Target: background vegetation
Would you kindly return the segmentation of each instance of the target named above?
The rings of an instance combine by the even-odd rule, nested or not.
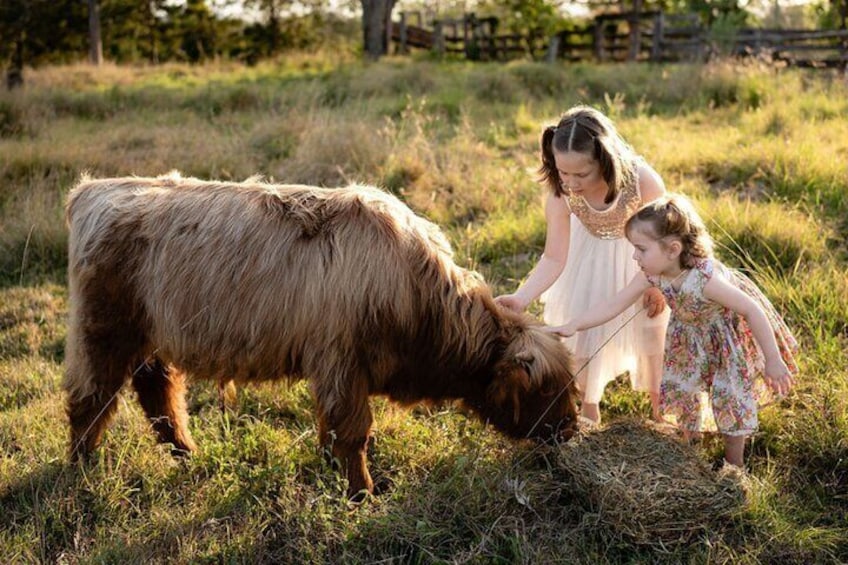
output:
[[[222,59],[252,64],[289,52],[350,51],[362,55],[363,43],[362,9],[367,3],[373,11],[378,3],[351,0],[137,0],[95,0],[100,16],[103,59],[117,63],[203,62]],[[0,67],[20,68],[85,60],[89,53],[89,11],[92,1],[70,0],[2,0],[0,8]],[[401,10],[419,11],[429,18],[461,18],[465,11],[498,18],[500,32],[545,38],[588,17],[592,10],[610,10],[615,3],[623,12],[632,8],[632,0],[611,3],[605,0],[492,0],[392,0],[388,9],[398,21]],[[641,0],[641,9],[661,9],[670,14],[697,13],[703,24],[724,33],[741,26],[752,26],[836,29],[845,26],[845,0],[811,0],[800,4],[791,0]]]
[[[297,562],[386,563],[823,562],[848,562],[848,380],[846,374],[848,339],[848,196],[848,93],[843,79],[820,72],[782,71],[718,64],[706,66],[550,66],[520,62],[499,66],[387,59],[370,65],[311,56],[296,56],[247,68],[233,65],[130,67],[49,66],[32,72],[24,88],[0,95],[0,562]],[[446,405],[402,411],[378,399],[371,467],[385,493],[351,509],[344,498],[344,482],[320,457],[308,391],[271,385],[241,390],[235,412],[220,412],[213,384],[197,383],[190,395],[191,428],[202,449],[191,460],[175,461],[155,442],[141,411],[128,393],[93,467],[66,466],[66,426],[60,389],[67,315],[65,194],[84,170],[95,176],[158,175],[177,168],[186,175],[239,180],[260,172],[271,180],[332,186],[357,181],[381,185],[445,228],[460,264],[480,270],[498,293],[514,289],[541,251],[544,237],[541,187],[534,182],[540,129],[577,101],[594,104],[615,118],[626,138],[662,173],[669,188],[693,196],[719,243],[721,259],[749,270],[795,329],[802,344],[800,382],[788,400],[763,412],[762,427],[748,453],[751,483],[747,502],[720,527],[707,527],[691,545],[641,545],[604,521],[601,509],[575,494],[571,479],[557,463],[557,450],[512,443]],[[648,400],[616,381],[601,404],[605,418],[648,417]],[[710,443],[698,455],[709,463],[720,451]]]

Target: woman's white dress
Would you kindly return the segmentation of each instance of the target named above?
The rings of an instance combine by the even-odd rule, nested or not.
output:
[[[566,195],[571,212],[569,251],[565,270],[541,298],[544,303],[544,319],[547,324],[559,325],[612,298],[627,285],[640,268],[633,258],[633,247],[623,234],[626,221],[642,204],[637,173],[632,184],[624,187],[610,207],[602,211],[595,210],[580,196]],[[624,372],[629,372],[632,387],[637,391],[659,392],[659,374],[650,375],[648,356],[663,354],[665,331],[669,314],[668,307],[660,316],[648,319],[640,300],[617,317],[601,326],[581,332],[565,340],[567,346],[574,351],[577,362],[576,381],[586,403],[598,404],[606,385]]]

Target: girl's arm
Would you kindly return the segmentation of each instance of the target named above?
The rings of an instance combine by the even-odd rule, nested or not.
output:
[[[629,284],[608,302],[598,305],[594,305],[579,316],[561,326],[551,327],[551,331],[565,337],[570,337],[576,332],[598,326],[610,320],[621,313],[628,307],[636,302],[651,285],[643,273],[639,272],[634,277]]]
[[[794,383],[791,373],[783,361],[772,328],[764,311],[756,301],[732,284],[723,276],[719,273],[715,273],[704,286],[704,296],[709,299],[720,304],[744,317],[765,357],[765,375],[767,383],[779,394],[786,394]]]
[[[643,205],[653,201],[665,195],[666,191],[664,183],[661,177],[651,166],[643,161],[638,168],[640,197]],[[643,305],[646,309],[648,318],[654,318],[665,310],[666,304],[663,294],[658,288],[654,287],[646,292],[643,297]]]
[[[639,178],[639,186],[642,204],[646,204],[663,196],[666,192],[664,183],[660,175],[647,163],[644,163],[639,166],[638,172]]]
[[[538,297],[554,283],[562,272],[567,262],[570,239],[570,210],[564,197],[559,197],[549,194],[547,198],[545,207],[546,225],[546,240],[544,253],[526,280],[515,293],[496,297],[496,302],[505,307],[519,312],[524,311],[530,303]]]

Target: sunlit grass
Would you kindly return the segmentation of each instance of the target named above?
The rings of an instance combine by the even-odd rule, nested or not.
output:
[[[847,562],[848,392],[848,267],[845,242],[848,212],[848,99],[844,82],[828,75],[733,65],[546,65],[524,62],[487,66],[390,58],[378,64],[334,60],[318,53],[245,68],[225,62],[207,66],[105,67],[71,66],[28,71],[25,91],[0,94],[0,485],[0,562],[519,562]],[[276,181],[334,185],[358,182],[381,185],[444,228],[462,265],[480,270],[499,293],[514,290],[544,247],[543,188],[536,181],[539,132],[571,104],[592,103],[612,115],[627,139],[663,175],[668,189],[691,195],[714,235],[720,259],[749,273],[785,316],[801,342],[799,383],[789,398],[765,410],[750,452],[750,497],[725,533],[710,532],[689,547],[659,552],[611,537],[555,464],[553,452],[509,441],[448,405],[402,410],[382,399],[375,400],[375,437],[368,460],[383,494],[354,509],[344,500],[345,480],[321,457],[308,387],[269,385],[240,390],[236,411],[221,413],[213,383],[196,383],[190,394],[191,429],[201,449],[190,460],[175,460],[155,441],[131,392],[122,395],[116,419],[92,467],[66,465],[67,434],[61,390],[66,322],[64,197],[83,170],[98,176],[157,175],[173,169],[201,177],[239,180],[258,173]],[[648,400],[620,380],[609,386],[601,406],[606,418],[649,414]],[[717,444],[706,444],[703,457],[717,456]]]

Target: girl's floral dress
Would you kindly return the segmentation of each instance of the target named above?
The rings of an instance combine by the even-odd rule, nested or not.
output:
[[[774,330],[781,356],[792,374],[798,373],[793,355],[797,348],[797,342],[773,306],[752,281],[739,272],[729,269],[713,258],[699,261],[686,275],[677,291],[670,282],[649,276],[650,282],[661,289],[672,311],[666,336],[664,369],[661,387],[661,399],[664,413],[676,416],[680,428],[692,431],[718,431],[728,435],[747,435],[758,428],[758,406],[772,401],[771,393],[763,380],[764,357],[754,338],[746,321],[736,313],[704,297],[703,289],[714,273],[718,272],[757,302],[764,310]]]

